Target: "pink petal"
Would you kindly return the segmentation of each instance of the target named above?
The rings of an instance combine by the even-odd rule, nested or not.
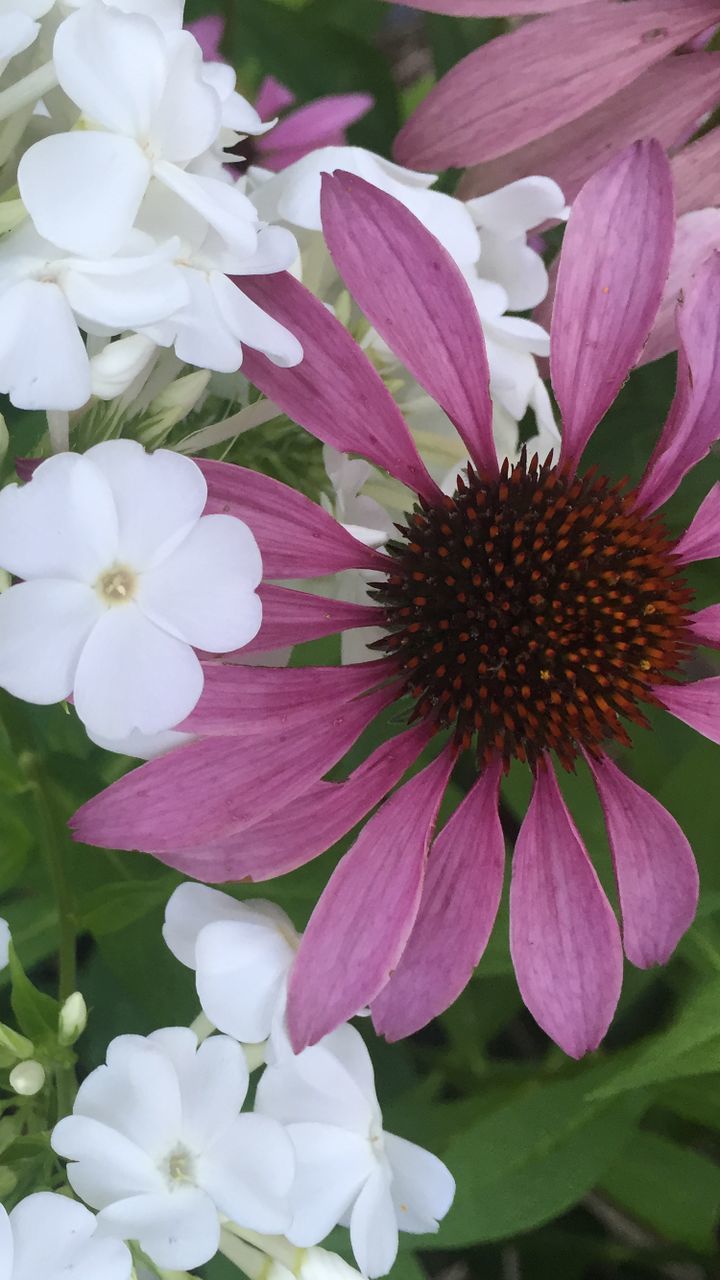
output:
[[[633,144],[586,183],[574,205],[561,252],[551,332],[551,370],[553,386],[563,416],[562,460],[575,467],[595,427],[607,411],[639,357],[660,302],[667,277],[674,230],[672,187],[668,162],[659,143],[652,141]]]
[[[677,200],[677,211],[680,216],[689,211],[712,206],[717,202],[717,174],[720,161],[720,131],[715,128],[698,140],[684,147],[671,161],[671,165]]]
[[[286,149],[299,149],[304,152],[329,144],[328,140],[343,131],[366,114],[374,104],[374,99],[369,95],[360,92],[322,97],[296,110],[280,122],[263,141],[263,150],[271,157],[274,151]]]
[[[367,823],[356,842],[337,867],[315,909],[303,937],[291,974],[287,1015],[291,1042],[296,1053],[316,1042],[376,997],[400,958],[414,922],[420,900],[427,851],[437,813],[453,763],[453,754],[448,746],[437,759],[398,790]]]
[[[708,208],[684,214],[677,222],[675,238],[669,273],[660,308],[640,362],[644,364],[658,359],[676,349],[678,344],[677,307],[681,297],[698,271],[713,252],[720,249],[720,209]],[[685,57],[674,60],[683,63]]]
[[[295,368],[280,368],[258,353],[246,349],[243,365],[244,374],[293,419],[321,440],[343,452],[357,452],[433,502],[440,492],[423,465],[403,417],[370,362],[340,322],[314,296],[286,272],[268,275],[242,278],[242,290],[296,336],[303,346],[304,358]]]
[[[671,56],[651,68],[629,85],[577,119],[506,155],[470,170],[464,176],[458,191],[462,198],[485,194],[531,173],[549,175],[559,184],[568,202],[572,202],[585,182],[614,155],[639,138],[654,137],[667,149],[714,104],[720,95],[720,55],[700,53],[681,57]]]
[[[164,855],[164,861],[183,873],[211,883],[245,880],[264,881],[289,872],[309,862],[341,839],[378,803],[383,799],[421,753],[429,738],[427,727],[423,725],[405,731],[382,745],[342,783],[319,782],[290,804],[225,843]]]
[[[430,851],[418,916],[398,965],[372,1006],[373,1022],[377,1032],[392,1042],[415,1032],[451,1005],[467,984],[486,947],[496,916],[502,892],[505,846],[498,813],[500,766],[494,765],[481,776],[435,840]]]
[[[255,724],[264,732],[274,727],[279,733],[290,725],[301,723],[318,716],[318,687],[322,688],[323,711],[331,705],[340,706],[383,682],[394,670],[392,663],[372,661],[344,667],[280,668],[204,663],[204,690],[193,712],[178,728],[182,731],[205,736],[245,736],[250,725]]]
[[[275,650],[357,628],[377,626],[383,619],[383,611],[375,606],[360,605],[272,585],[262,584],[258,591],[263,606],[263,618],[260,630],[254,640],[237,652],[241,658],[252,653],[270,653]]]
[[[587,762],[592,772],[603,808],[616,876],[622,916],[624,948],[629,961],[641,968],[666,963],[695,916],[699,891],[698,869],[689,842],[673,817],[656,799],[630,779],[607,756],[598,761],[588,756]]]
[[[560,792],[552,767],[548,761],[537,775],[531,803],[515,846],[510,893],[510,948],[521,994],[535,1020],[570,1057],[578,1058],[597,1047],[606,1032],[616,1008],[622,981],[622,948],[618,924]]]
[[[720,605],[715,604],[693,614],[689,621],[692,632],[697,642],[710,647],[720,647]]]
[[[208,502],[205,513],[227,513],[246,522],[251,529],[260,547],[265,578],[305,578],[334,573],[343,569],[364,567],[385,570],[389,563],[387,557],[367,547],[352,536],[325,510],[296,490],[270,477],[236,465],[213,460],[195,459],[208,484]]]
[[[678,309],[678,324],[680,343],[677,390],[669,415],[657,446],[650,460],[638,492],[638,502],[652,512],[672,495],[688,471],[703,458],[720,435],[720,253],[715,252],[699,269],[683,303]]]
[[[327,711],[322,711],[322,690],[319,686],[317,719],[312,727],[300,725],[279,736],[273,728],[269,733],[199,739],[133,771],[85,804],[70,821],[77,839],[87,843],[119,849],[140,849],[158,854],[220,842],[290,803],[320,779],[343,756],[391,697],[386,693],[371,694],[344,707],[331,706]]]
[[[543,13],[550,13],[592,2],[590,0],[396,0],[396,2],[409,7],[426,11],[457,16],[480,17],[527,16]]]
[[[352,174],[323,175],[321,206],[324,233],[333,261],[359,306],[395,354],[430,395],[443,408],[462,437],[474,462],[487,475],[497,474],[498,462],[492,431],[492,407],[489,391],[489,373],[483,333],[476,306],[462,273],[433,235],[398,200]]]
[[[224,62],[225,60],[220,50],[220,44],[224,35],[225,21],[221,15],[209,15],[186,24],[186,28],[195,38],[200,46],[205,60],[210,61]]]
[[[714,743],[720,744],[720,677],[711,677],[690,683],[676,686],[655,686],[652,691],[662,705],[674,716]]]
[[[544,17],[480,46],[456,65],[424,99],[396,138],[394,154],[399,163],[418,169],[433,170],[477,164],[508,153],[580,117],[640,76],[644,71],[717,18],[717,0],[636,0],[624,8],[600,1],[572,6],[568,11]]]
[[[255,101],[255,108],[261,119],[265,122],[269,121],[294,104],[295,96],[292,91],[270,74],[264,78],[260,85]]]
[[[713,559],[720,556],[720,483],[716,483],[704,499],[691,523],[676,545],[674,554],[682,565],[708,559]]]

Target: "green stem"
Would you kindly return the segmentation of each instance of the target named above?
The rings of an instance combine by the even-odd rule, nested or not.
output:
[[[58,825],[55,819],[53,800],[34,760],[30,770],[34,783],[42,845],[53,885],[59,916],[59,985],[58,994],[61,1005],[77,988],[76,957],[76,936],[74,922],[74,906],[64,868],[62,840],[58,838]]]

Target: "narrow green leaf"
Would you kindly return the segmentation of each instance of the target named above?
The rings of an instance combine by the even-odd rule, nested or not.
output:
[[[712,1252],[715,1246],[714,1233],[720,1214],[720,1168],[707,1157],[653,1133],[639,1131],[604,1176],[601,1187],[617,1205],[668,1242],[680,1243],[702,1252]]]
[[[25,973],[14,949],[11,944],[9,962],[11,982],[11,1005],[18,1024],[24,1034],[37,1046],[56,1040],[58,1023],[59,1007],[58,1002],[35,987]]]

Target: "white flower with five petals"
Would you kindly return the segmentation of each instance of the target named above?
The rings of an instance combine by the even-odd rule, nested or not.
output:
[[[99,1280],[130,1280],[132,1265],[131,1254],[123,1242],[98,1235],[96,1217],[84,1206],[62,1195],[49,1192],[39,1192],[26,1197],[9,1213],[0,1205],[0,1280],[67,1280]]]
[[[262,607],[256,592],[262,569],[260,552],[251,531],[241,520],[222,514],[203,516],[208,491],[202,472],[192,460],[163,449],[149,456],[137,442],[117,439],[94,446],[84,455],[61,453],[39,465],[28,485],[8,485],[0,494],[0,564],[23,581],[0,594],[0,684],[17,697],[44,705],[73,696],[78,714],[91,732],[114,740],[138,731],[155,735],[180,723],[194,707],[203,688],[203,670],[194,648],[217,652],[237,650],[258,634]]]

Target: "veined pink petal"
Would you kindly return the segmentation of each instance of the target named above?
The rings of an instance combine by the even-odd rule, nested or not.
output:
[[[343,707],[333,706],[322,712],[322,687],[318,687],[318,715],[312,728],[300,725],[279,736],[273,728],[265,736],[255,733],[229,738],[215,737],[197,740],[135,770],[92,799],[76,813],[71,821],[77,840],[110,848],[139,849],[157,854],[221,842],[286,805],[309,788],[338,762],[374,717],[393,697],[386,692],[377,692]]]
[[[684,147],[672,159],[671,166],[676,194],[678,216],[690,211],[715,205],[717,198],[717,174],[720,161],[720,132],[716,127],[696,141]]]
[[[670,269],[661,304],[649,338],[641,358],[640,364],[650,363],[676,349],[678,345],[677,310],[678,303],[698,271],[714,251],[720,250],[720,208],[708,208],[686,213],[677,220],[674,246],[671,258]],[[685,59],[677,57],[674,61],[681,62]]]
[[[720,677],[711,677],[677,686],[655,685],[652,692],[671,714],[714,743],[720,744]]]
[[[467,984],[486,947],[496,916],[502,891],[505,847],[498,811],[500,764],[493,765],[481,776],[435,840],[430,851],[418,916],[398,965],[372,1006],[373,1022],[377,1032],[392,1042],[413,1033],[449,1007]]]
[[[715,252],[698,271],[682,305],[678,309],[678,326],[681,345],[679,357],[677,391],[658,444],[650,460],[638,492],[638,503],[651,512],[656,510],[673,494],[687,472],[703,458],[720,435],[720,253]]]
[[[592,2],[590,0],[396,0],[396,2],[409,7],[426,11],[457,16],[480,17],[530,16],[542,13],[550,13]]]
[[[194,36],[201,48],[205,61],[225,61],[220,51],[220,43],[223,37],[225,26],[224,18],[219,15],[208,15],[185,25],[186,29]]]
[[[274,152],[286,149],[310,150],[328,144],[328,139],[343,131],[367,113],[375,103],[371,95],[360,93],[349,93],[322,97],[296,110],[282,120],[267,136],[263,141],[264,160],[271,159]]]
[[[331,705],[341,705],[377,686],[394,673],[393,663],[372,661],[343,667],[282,668],[204,663],[204,690],[193,712],[179,727],[180,731],[205,736],[245,736],[250,725],[257,724],[261,731],[269,732],[272,727],[282,733],[286,727],[315,718],[318,710],[318,688],[322,688],[322,706],[325,711]]]
[[[237,465],[212,460],[195,459],[208,484],[208,502],[205,513],[227,513],[246,522],[251,529],[260,547],[265,578],[306,578],[333,573],[343,569],[364,567],[385,570],[388,564],[387,558],[361,543],[350,534],[325,510],[296,490],[272,478]]]
[[[427,726],[421,725],[405,731],[382,745],[342,783],[319,782],[290,804],[225,843],[164,855],[164,861],[183,873],[211,883],[243,880],[264,881],[289,872],[307,863],[333,845],[383,799],[421,753],[429,738]]]
[[[396,199],[354,175],[340,172],[323,176],[321,204],[324,235],[336,267],[359,306],[391,349],[452,420],[479,469],[487,475],[498,474],[497,455],[492,432],[492,407],[489,391],[489,373],[482,326],[469,287],[450,255],[412,213]]]
[[[484,44],[453,67],[422,102],[397,136],[394,151],[397,162],[418,169],[433,170],[477,164],[508,153],[578,118],[632,82],[646,70],[717,18],[717,0],[631,0],[621,6],[609,0],[595,0],[537,20]]]
[[[720,604],[714,604],[692,615],[689,620],[691,629],[698,643],[713,647],[720,647]]]
[[[561,459],[575,467],[593,431],[611,405],[642,350],[661,299],[668,271],[674,231],[672,184],[668,162],[659,143],[652,141],[637,143],[619,155],[585,184],[573,207],[561,253],[551,331],[551,377],[563,420]]]
[[[510,947],[522,999],[538,1023],[571,1057],[578,1058],[598,1046],[608,1028],[619,998],[622,980],[622,948],[618,924],[563,799],[549,760],[536,777],[532,799],[515,847],[510,894]]]
[[[351,629],[376,626],[382,622],[383,611],[375,606],[360,605],[272,585],[264,584],[257,590],[262,602],[263,618],[260,630],[254,640],[237,652],[239,657],[253,653],[272,653],[274,650],[335,634]]]
[[[682,565],[720,556],[720,483],[716,483],[704,499],[691,523],[676,545],[674,554]]]
[[[262,276],[242,277],[242,290],[295,335],[302,344],[304,356],[300,364],[292,368],[280,368],[255,351],[245,350],[243,365],[245,375],[294,420],[324,442],[343,452],[358,452],[431,501],[437,501],[439,491],[420,458],[403,417],[370,362],[340,322],[314,296],[286,272]]]
[[[304,935],[291,973],[287,1015],[291,1042],[296,1053],[320,1039],[376,997],[397,964],[405,946],[419,906],[427,851],[434,823],[454,760],[450,746],[432,763],[398,790],[366,824],[353,848],[345,855],[333,874],[314,911]]]
[[[255,101],[255,108],[262,120],[266,122],[272,119],[280,113],[293,105],[296,99],[292,91],[274,77],[270,75],[264,78],[260,85]]]
[[[603,808],[616,876],[622,916],[624,949],[629,960],[642,969],[666,962],[695,916],[699,891],[698,869],[689,842],[674,818],[657,800],[623,773],[607,756],[595,761],[588,754],[587,761],[595,781]]]
[[[720,54],[698,53],[681,57],[671,56],[651,68],[629,85],[577,119],[506,155],[468,170],[462,179],[458,192],[462,198],[485,194],[531,173],[546,174],[559,184],[568,202],[572,202],[585,182],[615,154],[632,144],[637,138],[654,137],[667,149],[716,102],[720,93]]]

